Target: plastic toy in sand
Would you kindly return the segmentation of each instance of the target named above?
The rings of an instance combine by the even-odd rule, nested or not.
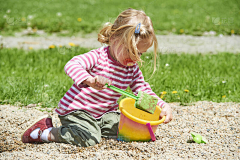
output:
[[[199,144],[202,143],[208,143],[207,139],[199,134],[195,133],[196,132],[191,132],[192,138],[193,136],[193,141],[194,141]]]

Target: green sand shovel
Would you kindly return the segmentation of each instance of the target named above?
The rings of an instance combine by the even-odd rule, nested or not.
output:
[[[129,93],[114,86],[110,85],[109,87],[107,83],[104,85],[111,89],[117,92],[125,95],[136,100],[135,105],[135,107],[142,110],[150,113],[153,114],[155,111],[158,100],[158,99],[142,91],[139,91],[137,96],[136,96],[133,94]]]

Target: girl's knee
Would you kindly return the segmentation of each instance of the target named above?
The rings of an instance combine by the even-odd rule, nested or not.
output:
[[[102,118],[103,123],[109,123],[115,125],[113,124],[119,123],[120,117],[120,113],[118,112],[110,112],[106,114],[102,117]]]
[[[67,127],[63,127],[62,125],[60,132],[60,139],[59,137],[60,142],[77,145],[78,146],[83,147],[87,147],[95,145],[99,143],[100,143],[101,139],[101,132],[100,128],[95,130],[91,130],[91,131],[78,126],[71,126],[71,125]]]
[[[102,137],[106,137],[108,138],[112,137],[116,137],[117,134],[119,121],[120,117],[120,113],[115,112],[111,112],[107,114],[102,117],[100,126],[102,135]]]
[[[93,145],[99,144],[101,140],[101,136],[99,137],[90,137],[92,138],[88,140],[84,143],[86,144],[82,144],[86,146],[83,147],[95,146]]]

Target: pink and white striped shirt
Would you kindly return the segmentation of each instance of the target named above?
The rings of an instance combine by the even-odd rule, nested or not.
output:
[[[114,91],[110,89],[98,90],[81,83],[85,80],[90,77],[94,77],[98,75],[107,78],[111,80],[113,85],[125,91],[129,85],[135,96],[141,90],[153,96],[158,98],[158,105],[161,107],[166,103],[161,99],[153,92],[148,83],[144,81],[144,78],[137,64],[130,66],[124,66],[119,63],[113,59],[110,55],[109,51],[109,47],[101,47],[101,48],[94,50],[84,54],[73,57],[66,65],[64,69],[66,73],[74,82],[72,86],[66,93],[59,103],[57,108],[54,110],[60,115],[66,115],[74,111],[81,109],[87,112],[95,118],[100,118],[104,114],[112,111],[116,111],[118,107],[117,100],[120,98],[121,94]]]

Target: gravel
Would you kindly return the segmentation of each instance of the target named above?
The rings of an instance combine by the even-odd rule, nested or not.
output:
[[[23,144],[21,141],[21,135],[24,129],[34,121],[36,117],[39,117],[45,114],[50,114],[53,118],[53,125],[56,127],[61,125],[57,116],[52,109],[45,110],[47,109],[40,108],[35,105],[31,105],[27,107],[21,107],[6,105],[1,105],[0,108],[0,159],[105,159],[181,159],[240,159],[240,103],[229,102],[227,103],[218,103],[202,101],[188,106],[180,106],[179,103],[169,103],[173,110],[174,119],[168,124],[160,124],[155,134],[157,140],[154,142],[121,142],[114,139],[102,139],[101,143],[87,148],[74,146],[69,144],[55,143],[31,144]],[[205,144],[201,144],[193,143],[190,132],[195,132],[200,134],[208,139],[209,143]]]
[[[158,43],[159,47],[159,51],[164,54],[173,53],[188,53],[192,54],[201,53],[203,54],[208,53],[216,54],[220,52],[240,53],[240,36],[235,35],[229,36],[205,34],[205,36],[178,35],[157,35]],[[98,48],[102,46],[97,40],[97,34],[93,33],[88,35],[80,35],[76,34],[75,36],[69,37],[59,37],[55,35],[50,36],[44,33],[44,31],[39,31],[38,37],[30,36],[26,36],[28,31],[22,31],[24,32],[18,33],[13,37],[0,37],[0,44],[7,48],[21,48],[27,50],[30,48],[35,49],[48,49],[50,45],[70,47],[68,42],[71,42],[79,46],[87,48]],[[59,48],[60,53],[64,52],[63,49]],[[152,51],[154,47],[152,47],[147,51]]]

